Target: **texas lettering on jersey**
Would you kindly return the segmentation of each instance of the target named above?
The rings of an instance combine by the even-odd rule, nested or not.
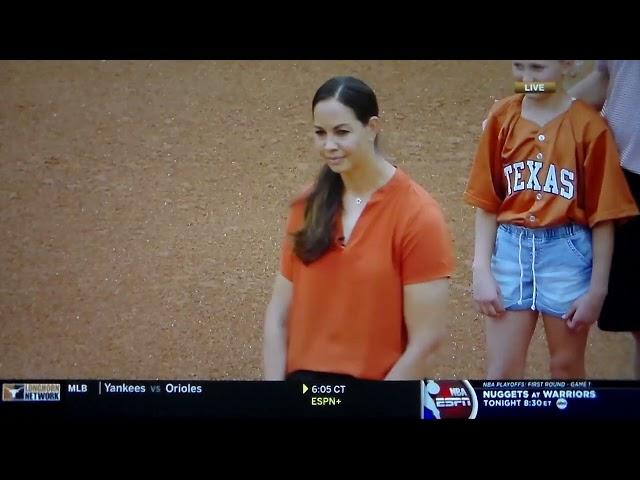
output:
[[[536,160],[527,160],[509,164],[503,167],[503,172],[506,178],[507,184],[507,197],[517,192],[526,190],[541,191],[563,197],[571,201],[574,197],[576,189],[575,185],[576,177],[575,172],[569,169],[556,167],[552,162],[546,172],[542,172],[544,163]]]

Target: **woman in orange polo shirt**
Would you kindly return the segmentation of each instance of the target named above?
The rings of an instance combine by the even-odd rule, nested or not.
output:
[[[387,160],[377,147],[380,123],[377,99],[370,87],[354,77],[335,77],[324,83],[313,97],[312,109],[315,146],[324,164],[314,185],[292,202],[281,252],[281,266],[265,316],[264,347],[264,378],[268,380],[298,379],[313,381],[335,377],[380,380],[424,379],[430,372],[430,358],[445,337],[449,282],[453,267],[451,239],[439,205],[425,190]]]

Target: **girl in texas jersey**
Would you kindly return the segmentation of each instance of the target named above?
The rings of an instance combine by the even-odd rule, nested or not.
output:
[[[586,377],[584,359],[589,328],[597,319],[606,295],[613,244],[613,221],[634,215],[638,212],[620,167],[615,142],[607,125],[597,112],[586,104],[569,96],[562,86],[563,77],[573,66],[573,60],[517,60],[511,65],[515,79],[520,82],[554,82],[557,87],[554,92],[520,94],[505,98],[493,106],[480,140],[464,196],[465,201],[477,207],[473,272],[474,301],[478,310],[487,315],[486,332],[488,367],[487,378],[521,378],[524,374],[527,352],[538,318],[542,314],[550,355],[550,369],[552,378],[582,378]]]

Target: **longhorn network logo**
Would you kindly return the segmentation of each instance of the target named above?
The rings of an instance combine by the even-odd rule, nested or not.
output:
[[[3,384],[2,400],[7,402],[18,401],[60,401],[60,395],[61,389],[60,384],[44,384],[27,383],[23,384]]]

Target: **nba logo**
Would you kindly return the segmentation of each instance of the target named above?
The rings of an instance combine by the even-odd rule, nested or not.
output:
[[[465,380],[434,380],[426,379],[420,382],[422,391],[421,398],[422,407],[421,410],[421,419],[471,419],[476,418],[478,407],[477,397],[475,391],[469,382]]]

